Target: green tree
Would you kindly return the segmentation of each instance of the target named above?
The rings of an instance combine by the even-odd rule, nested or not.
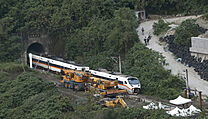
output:
[[[191,46],[191,37],[195,37],[199,35],[200,33],[199,29],[199,25],[195,23],[195,20],[189,19],[183,22],[182,23],[176,30],[175,35],[174,33],[175,37],[174,42],[178,44],[189,46]]]
[[[140,43],[136,43],[132,49],[130,51],[126,59],[126,69],[127,69],[125,73],[129,75],[137,77],[140,81],[142,86],[142,93],[149,95],[156,96],[165,99],[170,99],[175,98],[181,93],[183,88],[185,85],[184,81],[181,80],[177,77],[171,75],[170,72],[165,70],[159,62],[159,59],[163,58],[158,53],[148,49],[144,45]]]
[[[130,49],[137,40],[138,42],[138,38],[135,28],[136,30],[137,24],[135,16],[132,11],[128,8],[122,8],[114,12],[114,15],[115,17],[113,21],[113,25],[112,29],[107,38],[107,40],[105,43],[105,48],[108,49],[112,50],[115,54],[124,54],[125,57],[125,53],[129,51],[127,50]]]
[[[167,31],[169,27],[168,28],[168,23],[165,23],[164,20],[160,19],[159,19],[157,23],[155,22],[153,25],[153,30],[154,30],[153,34],[155,35],[159,35]]]
[[[6,34],[1,32],[0,35],[0,40],[1,38],[0,43],[0,62],[6,62],[15,61],[13,60],[17,59],[21,57],[21,49],[22,51],[21,47],[20,38],[16,36],[10,36],[10,37]]]

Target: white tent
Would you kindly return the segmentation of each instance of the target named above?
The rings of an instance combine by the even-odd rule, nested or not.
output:
[[[191,102],[191,99],[187,99],[180,96],[179,97],[173,100],[170,100],[169,102],[176,105],[180,105],[185,104]]]

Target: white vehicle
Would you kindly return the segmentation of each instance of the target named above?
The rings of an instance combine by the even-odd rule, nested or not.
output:
[[[30,68],[33,68],[33,66],[39,66],[44,68],[49,69],[56,72],[61,72],[62,69],[72,69],[76,70],[89,71],[89,67],[79,65],[75,64],[72,64],[61,61],[56,60],[49,58],[44,57],[32,54],[33,53],[29,53],[29,58]]]
[[[102,72],[94,70],[90,70],[88,71],[92,73],[91,74],[97,77],[98,77],[110,80],[118,80],[118,87],[121,89],[126,89],[129,94],[138,93],[139,93],[141,89],[141,85],[139,81],[136,77],[126,76],[128,75],[115,74],[111,74],[108,72]]]

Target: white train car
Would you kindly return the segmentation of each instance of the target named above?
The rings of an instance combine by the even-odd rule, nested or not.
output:
[[[127,90],[127,91],[129,94],[138,93],[141,91],[141,85],[139,81],[136,77],[126,76],[128,75],[112,74],[104,72],[102,72],[94,70],[90,70],[88,71],[92,73],[91,74],[97,77],[104,78],[110,80],[118,80],[118,88]]]
[[[89,67],[79,65],[67,63],[60,61],[49,58],[44,57],[40,56],[30,53],[29,54],[28,53],[29,57],[30,68],[33,68],[33,66],[38,66],[48,69],[52,71],[59,72],[61,72],[62,69],[71,69],[76,70],[89,71]]]

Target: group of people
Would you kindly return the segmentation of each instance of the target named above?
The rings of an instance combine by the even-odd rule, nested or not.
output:
[[[147,38],[145,35],[144,41],[145,45],[149,45],[149,41],[150,41],[152,36],[151,36],[150,32]],[[142,35],[144,35],[144,28],[142,27],[141,31],[142,29]]]

